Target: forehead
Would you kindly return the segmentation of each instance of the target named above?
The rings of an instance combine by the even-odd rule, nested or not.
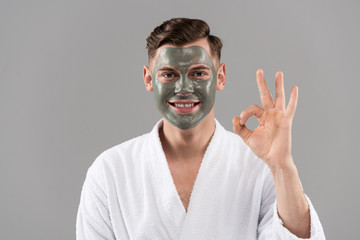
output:
[[[195,64],[204,64],[209,66],[213,66],[212,61],[207,51],[203,47],[199,46],[192,46],[188,47],[164,47],[160,49],[155,63],[155,69],[166,65],[171,66],[178,68],[188,67]]]

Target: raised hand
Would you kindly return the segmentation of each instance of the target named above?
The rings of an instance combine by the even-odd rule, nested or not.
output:
[[[291,90],[290,101],[285,109],[285,98],[283,78],[283,72],[277,72],[275,77],[276,93],[275,102],[273,99],[264,79],[263,71],[260,68],[256,73],[258,87],[263,108],[262,108],[255,104],[242,111],[239,117],[233,117],[233,126],[234,130],[244,141],[259,158],[263,159],[270,169],[293,167],[294,165],[291,152],[291,133],[292,121],[296,110],[298,95],[298,89],[295,85]],[[247,128],[245,124],[246,122],[252,115],[258,118],[259,126],[252,131]]]

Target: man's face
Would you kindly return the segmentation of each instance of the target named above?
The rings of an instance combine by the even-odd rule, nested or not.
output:
[[[158,108],[164,118],[177,127],[181,129],[188,129],[194,127],[206,117],[214,106],[215,98],[217,76],[213,62],[208,53],[202,46],[191,46],[189,47],[168,47],[160,48],[154,67],[152,75],[154,96]]]

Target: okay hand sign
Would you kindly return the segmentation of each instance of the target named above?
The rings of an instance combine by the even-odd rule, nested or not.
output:
[[[265,161],[270,169],[279,168],[285,168],[293,166],[293,163],[291,151],[291,132],[292,122],[296,109],[298,97],[298,89],[295,85],[291,91],[289,102],[285,109],[285,98],[283,76],[283,72],[277,72],[275,77],[276,93],[275,102],[273,99],[264,79],[263,71],[259,69],[256,74],[258,87],[263,108],[262,108],[255,104],[242,111],[239,117],[233,117],[233,126],[234,130],[244,141],[258,157]],[[245,124],[246,122],[252,115],[258,118],[259,126],[252,131],[247,128]]]

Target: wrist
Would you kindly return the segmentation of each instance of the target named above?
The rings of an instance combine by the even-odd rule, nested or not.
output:
[[[281,159],[277,159],[276,161],[272,161],[267,164],[272,174],[272,175],[281,174],[281,175],[286,174],[291,174],[297,173],[297,169],[293,160],[292,156],[288,156]]]

